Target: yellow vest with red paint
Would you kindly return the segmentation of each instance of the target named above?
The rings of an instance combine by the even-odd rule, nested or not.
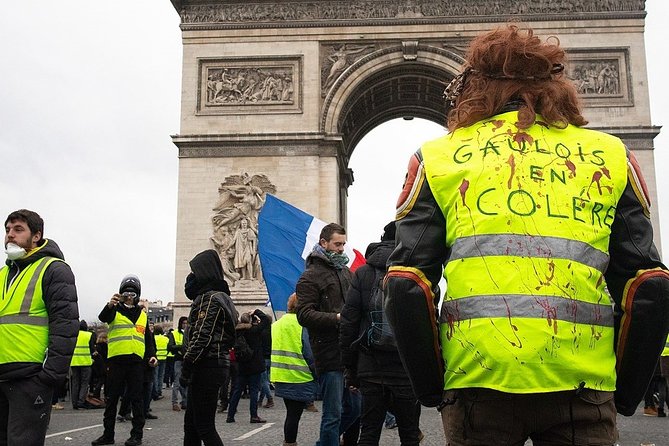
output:
[[[481,387],[512,393],[531,393],[570,390],[582,385],[592,389],[613,391],[616,382],[613,313],[603,274],[608,266],[608,244],[616,206],[627,184],[627,156],[623,142],[611,135],[571,126],[562,129],[547,125],[539,115],[535,125],[528,129],[516,128],[517,112],[508,112],[455,131],[422,147],[426,178],[446,221],[446,245],[449,249],[449,258],[444,273],[447,289],[440,317],[440,334],[445,367],[445,389]]]
[[[145,312],[141,311],[139,317],[135,323],[117,311],[113,320],[109,325],[108,338],[108,357],[110,358],[115,356],[133,354],[137,355],[141,358],[144,358],[145,346],[145,332],[147,328],[147,316]]]

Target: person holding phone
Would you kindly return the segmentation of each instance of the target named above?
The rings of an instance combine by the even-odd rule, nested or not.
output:
[[[103,418],[104,434],[92,442],[92,446],[114,444],[115,417],[119,399],[125,386],[127,396],[130,400],[133,416],[130,438],[125,442],[125,446],[142,445],[143,431],[145,421],[143,391],[143,383],[145,359],[149,365],[157,364],[155,342],[146,341],[150,334],[147,329],[148,317],[139,305],[141,285],[137,275],[127,275],[121,282],[118,293],[114,294],[99,314],[99,321],[109,324],[108,342],[107,378],[105,391],[107,402]]]

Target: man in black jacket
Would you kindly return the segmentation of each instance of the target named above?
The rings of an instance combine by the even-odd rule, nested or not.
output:
[[[385,416],[388,410],[396,416],[401,445],[418,445],[421,433],[419,427],[420,407],[414,394],[407,374],[401,362],[397,349],[389,346],[379,346],[373,341],[374,335],[370,330],[384,330],[385,326],[372,326],[372,320],[381,325],[386,323],[374,313],[380,312],[371,300],[376,289],[380,286],[386,271],[386,263],[395,247],[395,222],[390,222],[385,228],[380,243],[373,243],[368,246],[366,254],[366,263],[356,270],[351,283],[341,315],[340,342],[343,363],[345,367],[349,386],[359,387],[362,395],[361,431],[358,446],[378,445]]]
[[[297,318],[300,324],[308,329],[323,400],[323,410],[320,431],[319,446],[338,446],[340,434],[344,432],[360,417],[360,397],[358,391],[345,388],[339,341],[339,332],[340,312],[344,305],[345,296],[351,283],[351,271],[347,268],[348,258],[344,252],[346,233],[344,227],[331,222],[322,229],[319,240],[306,260],[306,268],[295,287],[298,299],[297,310]]]
[[[230,291],[224,278],[221,262],[217,252],[213,250],[206,250],[196,255],[189,263],[192,272],[187,277],[185,287],[185,295],[193,301],[188,319],[188,330],[184,339],[185,350],[180,381],[188,388],[188,402],[184,422],[184,445],[223,446],[222,441],[216,430],[215,417],[219,389],[229,371],[229,350],[234,344],[236,323],[238,318],[236,310],[229,295]]]
[[[7,257],[6,265],[0,268],[0,299],[3,303],[0,316],[0,444],[43,445],[50,415],[53,390],[61,386],[66,379],[76,342],[79,327],[77,297],[74,277],[55,241],[43,238],[43,220],[37,213],[24,209],[10,213],[5,222],[5,245]]]
[[[104,434],[92,442],[92,446],[114,444],[115,419],[118,402],[125,387],[132,409],[132,426],[130,438],[125,442],[125,446],[142,445],[144,421],[143,383],[145,363],[143,358],[147,357],[149,365],[154,366],[158,363],[155,354],[155,342],[151,342],[147,316],[139,305],[141,286],[139,279],[133,275],[127,275],[121,282],[118,293],[113,295],[99,315],[99,321],[109,324],[108,345],[107,376],[105,387],[106,404],[103,421]]]

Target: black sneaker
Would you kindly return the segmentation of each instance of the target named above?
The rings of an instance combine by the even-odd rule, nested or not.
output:
[[[658,409],[658,415],[656,416],[661,417],[665,417],[667,416],[665,411],[663,410],[665,409]]]
[[[125,442],[125,446],[135,446],[142,445],[142,439],[140,438],[135,437],[131,437]]]
[[[108,437],[104,435],[103,435],[98,438],[92,441],[91,444],[92,446],[107,445],[111,445],[115,443],[114,438]]]
[[[148,413],[145,417],[145,419],[152,420],[158,419],[158,417],[157,416],[150,413]]]

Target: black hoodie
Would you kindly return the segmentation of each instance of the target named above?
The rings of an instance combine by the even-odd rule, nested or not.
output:
[[[188,327],[184,341],[185,348],[184,359],[184,368],[191,365],[210,364],[229,365],[229,349],[234,345],[235,337],[235,327],[238,321],[238,314],[229,295],[229,289],[224,279],[222,267],[218,253],[213,250],[206,250],[196,255],[189,263],[192,273],[186,278],[185,293],[193,301],[188,319]]]
[[[37,375],[40,380],[48,385],[53,386],[62,382],[66,379],[79,330],[79,318],[76,289],[74,276],[69,266],[63,261],[57,261],[52,263],[47,267],[42,280],[42,294],[49,318],[49,336],[48,347],[44,363],[40,364],[23,362],[0,364],[0,381],[6,381],[31,377]],[[64,261],[63,254],[58,246],[53,240],[43,239],[38,249],[27,257],[13,261],[7,260],[6,264],[9,269],[7,283],[3,284],[6,291],[9,283],[31,264],[45,257],[54,257]],[[2,344],[6,347],[14,344],[11,339],[1,339]],[[11,298],[2,293],[3,299]]]

